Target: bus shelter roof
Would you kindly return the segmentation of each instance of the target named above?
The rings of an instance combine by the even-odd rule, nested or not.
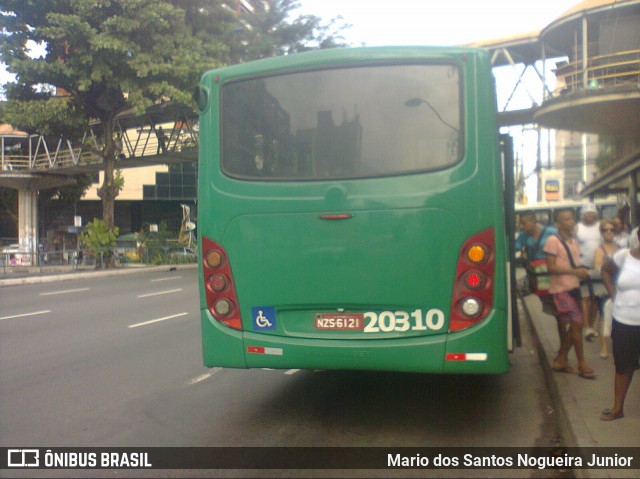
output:
[[[6,123],[2,123],[4,124],[0,124],[0,136],[11,137],[27,137],[28,135],[27,133],[16,129],[11,125]]]
[[[474,42],[466,46],[484,48],[493,53],[493,66],[501,66],[511,64],[505,55],[496,55],[499,50],[508,50],[508,51],[515,63],[522,63],[530,65],[541,59],[541,43],[539,39],[539,31],[532,31],[534,32],[523,33],[511,36]]]

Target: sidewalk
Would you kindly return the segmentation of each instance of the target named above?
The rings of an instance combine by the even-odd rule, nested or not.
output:
[[[42,268],[42,273],[40,267],[23,268],[7,268],[8,272],[6,275],[0,273],[0,287],[53,282],[85,278],[103,277],[144,272],[163,271],[167,271],[170,269],[194,269],[198,267],[197,263],[184,263],[182,264],[167,264],[154,266],[135,264],[131,264],[120,266],[114,269],[108,269],[96,270],[94,266],[82,265],[75,269],[70,266],[46,266]]]
[[[598,420],[601,410],[613,406],[614,365],[611,353],[611,342],[609,338],[609,359],[599,358],[600,346],[599,339],[589,342],[585,341],[585,356],[588,364],[599,373],[596,380],[584,379],[575,374],[552,372],[551,365],[559,347],[558,333],[555,318],[542,312],[540,300],[534,294],[524,298],[524,305],[530,314],[534,331],[539,339],[543,354],[543,366],[560,419],[560,427],[564,446],[581,448],[626,447],[640,447],[640,371],[635,374],[629,390],[625,404],[625,418],[608,422]],[[611,470],[585,469],[574,471],[577,477],[637,477],[638,470],[611,469]],[[570,364],[577,369],[575,354],[572,349],[569,356]],[[521,316],[521,321],[527,320]]]

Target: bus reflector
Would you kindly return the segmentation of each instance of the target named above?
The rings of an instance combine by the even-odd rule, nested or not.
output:
[[[274,355],[283,356],[283,348],[273,348],[258,346],[248,346],[246,352],[256,354]]]
[[[326,214],[320,216],[320,219],[327,220],[340,220],[351,219],[353,216],[350,214]]]
[[[447,353],[445,356],[445,360],[450,361],[487,361],[488,357],[487,353]]]
[[[237,306],[238,302],[230,266],[226,252],[220,245],[208,238],[203,236],[202,241],[203,273],[207,306],[210,312],[215,319],[229,327],[238,330],[243,330],[240,314]]]
[[[461,247],[458,259],[451,303],[450,332],[461,330],[478,323],[487,317],[493,304],[495,264],[495,234],[493,228],[489,228],[467,239]]]

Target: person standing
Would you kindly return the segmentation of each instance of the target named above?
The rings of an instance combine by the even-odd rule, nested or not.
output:
[[[548,237],[558,232],[556,228],[551,226],[545,226],[537,222],[536,216],[534,210],[527,210],[519,213],[519,224],[521,230],[516,240],[516,252],[524,248],[528,260],[544,259],[545,257],[542,248]]]
[[[156,134],[158,142],[157,149],[157,153],[158,155],[167,153],[167,148],[166,143],[167,139],[166,135],[162,126],[158,126],[156,130]]]
[[[530,279],[530,286],[534,286],[537,290],[540,283],[535,266],[536,262],[546,260],[546,255],[543,251],[543,247],[547,239],[558,232],[556,228],[551,226],[545,226],[538,223],[534,210],[529,210],[519,213],[519,223],[521,231],[516,239],[515,250],[522,251],[526,261],[525,266]],[[540,291],[533,291],[537,294],[540,295]]]
[[[578,242],[573,236],[575,224],[574,212],[570,209],[556,210],[555,218],[558,235],[550,236],[543,249],[547,256],[548,270],[551,276],[550,292],[553,296],[553,300],[557,311],[556,320],[560,323],[558,328],[561,333],[560,348],[552,366],[555,371],[572,373],[576,372],[568,365],[568,357],[569,351],[573,346],[578,362],[578,374],[582,377],[588,379],[595,379],[597,374],[586,362],[584,355],[584,347],[582,334],[583,328],[583,320],[580,308],[580,280],[588,279],[588,270],[579,265],[580,257],[580,250]]]
[[[640,236],[639,231],[640,231],[638,226],[637,226],[632,230],[629,241],[629,246],[631,249],[638,248],[640,245]]]
[[[600,324],[604,325],[604,305],[609,296],[607,291],[601,279],[601,269],[607,259],[612,257],[620,248],[615,241],[615,237],[616,229],[613,221],[608,219],[603,219],[600,223],[600,229],[603,241],[594,254],[594,269],[591,271],[598,273],[591,276],[594,294],[598,305],[598,316],[595,322],[596,325]],[[603,334],[600,334],[600,344],[601,348],[600,357],[604,359],[608,358],[607,340]],[[598,333],[599,326],[594,328]]]
[[[613,217],[612,222],[615,229],[615,235],[614,240],[620,248],[629,248],[629,240],[630,238],[629,233],[620,216]]]
[[[614,390],[614,404],[612,408],[603,410],[600,419],[604,421],[610,421],[624,417],[624,403],[635,369],[639,369],[640,343],[640,247],[636,247],[630,250],[624,249],[616,253],[611,260],[606,262],[602,269],[602,275],[603,281],[613,301],[613,319],[612,330],[613,352],[615,367]],[[636,236],[640,242],[640,233],[636,231]],[[617,275],[617,281],[613,280]]]
[[[595,252],[601,243],[600,226],[598,220],[597,208],[594,203],[588,203],[582,204],[582,220],[577,226],[576,233],[576,237],[579,243],[581,255],[581,264],[592,271],[594,267],[593,263]],[[582,301],[581,299],[582,314],[584,319],[585,333],[585,337],[589,341],[598,336],[597,332],[593,329],[593,325],[597,308],[596,300],[590,280],[587,278],[582,281],[581,287]]]

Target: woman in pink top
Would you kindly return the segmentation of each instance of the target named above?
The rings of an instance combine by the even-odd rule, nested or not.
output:
[[[580,308],[581,299],[580,292],[580,280],[588,279],[588,269],[580,266],[580,251],[578,243],[572,234],[575,224],[574,214],[572,210],[557,210],[555,216],[556,226],[560,234],[551,237],[547,240],[543,249],[547,256],[547,267],[551,277],[551,284],[549,290],[553,297],[557,312],[556,316],[560,338],[560,349],[553,365],[554,371],[574,373],[574,369],[568,365],[568,356],[570,349],[574,346],[578,364],[578,374],[582,377],[588,379],[595,379],[596,375],[595,371],[587,365],[584,355],[584,349],[582,333],[583,327],[583,319]]]

